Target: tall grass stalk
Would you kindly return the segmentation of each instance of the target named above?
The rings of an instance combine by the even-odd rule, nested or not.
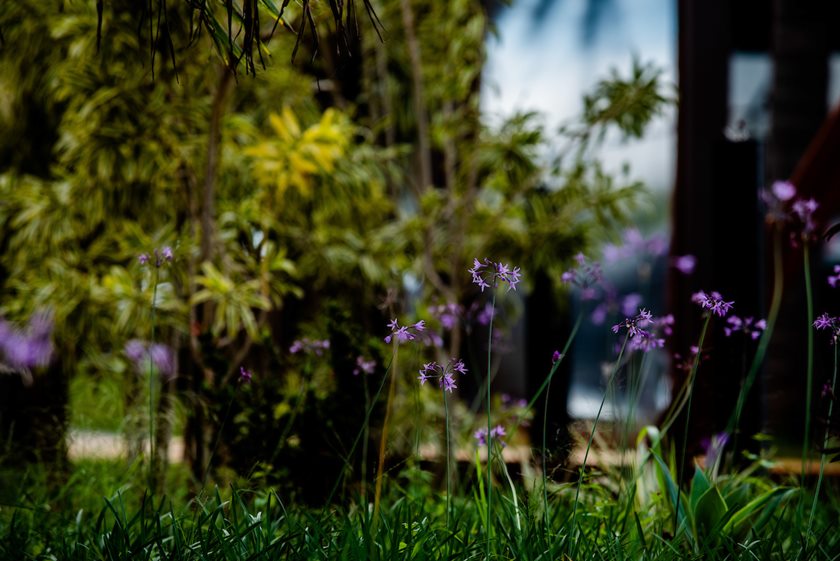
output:
[[[155,344],[156,328],[156,298],[158,286],[159,276],[158,268],[152,268],[153,282],[153,295],[151,303],[151,329],[150,346],[148,347],[149,361],[149,471],[148,476],[149,482],[149,486],[152,497],[156,495],[157,480],[156,465],[155,432],[154,381],[154,364],[151,353],[151,346]]]
[[[361,371],[359,375],[363,376],[363,387],[365,402],[365,420],[362,429],[361,475],[361,495],[363,504],[367,504],[367,460],[370,434],[369,417],[369,412],[371,404],[370,393],[367,377],[367,373]]]
[[[829,401],[829,406],[826,421],[826,425],[823,438],[822,448],[820,456],[820,466],[818,478],[808,522],[806,535],[810,539],[814,517],[824,476],[824,470],[827,456],[825,451],[828,447],[829,441],[831,422],[833,414],[834,401],[833,397],[837,389],[838,359],[838,342],[834,343],[834,366],[831,387],[832,397]]]
[[[388,395],[387,399],[379,450],[377,473],[375,484],[373,519],[373,535],[375,535],[379,520],[379,514],[384,473],[385,454],[387,442],[388,423],[392,406],[396,393],[396,379],[398,368],[398,359],[399,341],[395,336],[393,344],[393,356],[390,371],[390,379]]]
[[[587,443],[582,464],[579,469],[578,479],[576,487],[575,496],[573,505],[572,522],[570,534],[574,533],[577,527],[577,514],[579,502],[580,492],[584,476],[586,465],[597,428],[607,397],[609,390],[620,367],[626,346],[629,339],[629,334],[626,334],[621,347],[617,358],[607,381],[607,385],[594,420],[591,432]],[[576,549],[579,540],[574,540]],[[573,553],[572,558],[576,557]]]
[[[496,292],[494,289],[491,306],[491,313],[488,332],[487,370],[486,383],[486,404],[487,426],[487,448],[488,452],[487,459],[487,530],[486,559],[490,559],[490,554],[492,527],[492,481],[491,454],[493,442],[491,415],[491,400],[492,338],[495,315]]]
[[[498,450],[495,454],[501,465],[502,469],[510,487],[514,506],[515,520],[515,524],[518,535],[521,536],[522,531],[522,527],[520,513],[520,509],[515,485],[509,473],[506,462],[504,460],[501,446],[497,446]]]
[[[705,339],[713,314],[710,310],[707,315],[698,340],[698,350],[694,358],[689,376],[689,383],[686,410],[684,429],[682,443],[682,450],[680,456],[680,461],[676,484],[678,490],[676,494],[675,501],[674,534],[676,537],[678,530],[680,502],[679,487],[681,483],[684,472],[686,451],[688,442],[688,435],[693,394],[693,390]]]
[[[444,388],[442,391],[445,416],[445,430],[446,452],[446,460],[445,464],[446,474],[446,525],[447,531],[451,531],[450,524],[451,496],[451,441],[450,422],[447,392]]]
[[[542,466],[542,483],[545,531],[549,532],[549,506],[547,486],[547,425],[550,385],[555,374],[568,352],[580,326],[583,315],[581,311],[577,317],[569,336],[558,359],[553,365],[548,375],[542,385],[532,399],[528,406],[530,408],[545,390],[543,414],[541,450],[542,454],[541,462]],[[518,424],[512,433],[515,434]]]
[[[391,362],[387,367],[380,383],[375,393],[372,398],[366,398],[366,404],[365,415],[362,426],[358,432],[346,456],[345,465],[346,468],[336,479],[324,505],[330,505],[347,471],[351,469],[352,465],[352,459],[361,439],[369,436],[370,417],[376,404],[380,397],[386,383],[390,380],[391,369],[395,366],[396,352],[395,348]],[[366,473],[362,473],[363,485],[367,477]],[[363,449],[366,453],[367,445],[363,443]],[[363,459],[363,466],[366,464]]]
[[[809,459],[812,399],[813,387],[813,377],[814,331],[811,324],[813,320],[813,297],[811,279],[809,242],[804,239],[803,246],[803,262],[806,299],[807,341],[806,384],[805,425],[804,430],[802,452],[801,478],[800,483],[801,489],[805,488],[806,465]]]
[[[733,451],[737,451],[737,444],[739,433],[737,429],[739,425],[741,416],[747,397],[760,369],[766,355],[774,330],[781,304],[784,284],[784,274],[782,256],[781,232],[779,227],[775,225],[773,235],[773,289],[770,306],[766,320],[766,326],[760,338],[756,352],[738,396],[735,408],[725,431],[733,436]]]

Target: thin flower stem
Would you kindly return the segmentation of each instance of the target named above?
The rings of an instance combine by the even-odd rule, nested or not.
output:
[[[202,491],[206,483],[209,474],[210,468],[222,434],[223,429],[227,421],[234,400],[236,396],[236,392],[235,391],[228,403],[225,414],[217,432],[203,475],[201,487]]]
[[[800,487],[804,489],[805,485],[806,465],[808,461],[810,442],[811,413],[813,382],[813,371],[814,339],[813,329],[811,324],[813,316],[813,297],[811,281],[809,244],[806,240],[803,244],[803,263],[805,282],[806,297],[807,341],[806,386],[805,425],[803,439]]]
[[[774,229],[773,248],[774,277],[772,297],[766,323],[766,327],[760,338],[758,346],[752,362],[739,394],[735,409],[727,426],[726,432],[732,435],[733,441],[732,451],[737,451],[737,444],[739,433],[737,429],[746,399],[766,355],[780,309],[784,283],[784,275],[782,259],[782,252],[781,233],[778,227]]]
[[[545,394],[543,413],[542,440],[541,444],[542,456],[542,479],[544,510],[544,523],[546,532],[548,532],[549,522],[549,508],[547,486],[547,446],[546,442],[547,434],[547,423],[550,385],[554,375],[568,352],[580,326],[583,315],[581,311],[578,315],[571,332],[565,344],[558,360],[553,364],[548,376],[534,396],[528,406],[526,410],[530,408],[539,397],[544,389]],[[518,427],[518,422],[512,433],[515,434]]]
[[[391,368],[395,366],[396,350],[392,356],[391,362],[387,367],[385,372],[374,396],[370,399],[365,412],[365,416],[362,428],[358,431],[346,457],[352,458],[359,443],[363,436],[366,438],[369,433],[370,418],[374,408],[380,397],[384,388],[386,382],[390,380],[390,376]],[[336,480],[324,505],[331,505],[334,497],[344,476],[345,471]],[[350,460],[346,461],[349,465]]]
[[[574,532],[576,527],[576,517],[579,501],[579,497],[587,461],[597,428],[598,423],[610,388],[622,362],[622,358],[630,335],[626,334],[619,353],[607,382],[607,388],[606,388],[594,420],[592,429],[589,437],[582,464],[579,470],[579,475],[576,489],[573,509],[572,524],[570,532]],[[579,540],[574,540],[576,548]],[[571,556],[575,559],[575,554]]]
[[[495,314],[496,291],[494,289],[491,307],[491,315],[489,324],[488,337],[487,372],[486,395],[487,435],[487,448],[488,452],[487,459],[487,526],[486,559],[490,559],[490,552],[492,528],[492,522],[491,518],[492,508],[492,484],[491,453],[493,441],[493,437],[491,423],[491,378],[492,337]]]
[[[369,421],[369,416],[367,413],[363,427],[362,446],[361,469],[361,489],[362,503],[367,505],[367,463],[369,432],[370,432]],[[367,374],[362,371],[365,402],[365,411],[367,412],[370,408],[370,391],[368,385]]]
[[[512,493],[514,507],[516,528],[520,538],[522,529],[521,525],[520,512],[516,490],[514,483],[510,475],[503,457],[501,454],[501,447],[500,448],[498,454],[499,454],[502,467]]]
[[[688,398],[682,443],[682,451],[680,455],[680,465],[677,474],[677,490],[675,501],[674,535],[676,537],[679,527],[680,494],[679,489],[683,476],[685,465],[685,459],[687,447],[693,391],[694,384],[696,380],[697,373],[705,339],[713,314],[709,312],[704,323],[698,342],[698,351],[694,358],[689,378]]]
[[[824,470],[827,456],[825,452],[828,446],[830,433],[829,430],[831,423],[833,413],[834,399],[829,400],[829,405],[820,459],[820,469],[809,519],[806,536],[809,538],[811,534],[812,525],[816,509],[822,482],[824,475]],[[835,395],[838,370],[838,346],[835,342],[834,349],[834,367],[831,388],[832,396]]]
[[[451,477],[451,459],[450,430],[449,407],[448,408],[447,390],[442,390],[445,415],[445,426],[446,456],[446,483],[447,487],[446,504],[446,525],[447,531],[450,531]]]
[[[149,448],[150,452],[149,471],[149,483],[152,496],[156,493],[156,479],[155,434],[154,386],[154,365],[151,356],[151,351],[149,351]],[[156,318],[156,297],[158,285],[158,270],[153,268],[153,296],[151,304],[151,345],[155,344]]]
[[[375,485],[373,520],[373,535],[375,535],[378,524],[382,485],[384,474],[385,450],[387,442],[387,438],[388,422],[390,417],[391,407],[394,400],[396,389],[396,378],[399,343],[396,337],[394,339],[394,347],[388,396],[386,406],[380,443],[377,473]]]

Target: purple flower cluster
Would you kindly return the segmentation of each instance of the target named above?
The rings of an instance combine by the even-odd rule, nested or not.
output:
[[[766,328],[766,320],[763,319],[756,321],[752,317],[740,318],[732,314],[727,320],[727,326],[724,327],[724,334],[729,337],[736,333],[743,333],[747,335],[753,340],[758,339]]]
[[[733,307],[734,302],[728,302],[724,301],[722,295],[715,291],[714,291],[707,295],[704,291],[698,291],[697,293],[693,294],[691,298],[693,302],[697,303],[702,308],[710,310],[712,314],[722,317],[726,316]]]
[[[46,366],[50,361],[53,351],[51,339],[53,328],[53,319],[50,313],[43,312],[32,315],[26,329],[19,329],[0,317],[0,347],[5,361],[9,367],[20,370]]]
[[[693,345],[689,349],[689,355],[685,357],[678,353],[674,353],[675,366],[678,370],[682,370],[688,373],[693,368],[694,362],[700,352],[699,346]],[[702,354],[699,359],[706,358]]]
[[[173,350],[169,346],[159,343],[151,344],[147,342],[136,339],[132,339],[127,342],[124,348],[125,354],[134,365],[137,372],[143,374],[149,366],[147,360],[150,360],[153,367],[163,376],[170,379],[174,377],[175,373],[175,359]]]
[[[289,349],[289,353],[296,354],[302,353],[321,357],[327,349],[328,351],[330,347],[330,340],[314,340],[305,337],[301,339],[293,341],[293,342]]]
[[[713,467],[719,460],[730,438],[729,434],[726,432],[721,432],[710,436],[712,437],[703,438],[700,443],[705,452],[705,467],[708,469]]]
[[[454,303],[448,303],[435,306],[430,306],[428,309],[429,313],[439,321],[444,330],[450,331],[455,328],[459,320],[464,315],[464,308],[460,304]]]
[[[639,309],[639,313],[635,317],[630,317],[612,327],[613,333],[618,333],[622,329],[626,329],[628,336],[628,345],[631,350],[638,350],[644,352],[664,347],[664,338],[656,336],[650,328],[655,324],[655,320],[650,312],[644,309]]]
[[[762,192],[762,198],[767,206],[767,220],[781,224],[788,223],[792,225],[794,230],[791,234],[791,240],[792,244],[798,244],[797,238],[808,239],[814,236],[817,231],[817,226],[813,216],[820,205],[813,199],[796,198],[797,189],[790,181],[775,181],[770,190]]]
[[[583,254],[579,253],[574,257],[577,263],[577,267],[563,273],[561,277],[562,282],[573,285],[580,290],[580,296],[581,300],[594,300],[597,296],[597,292],[596,287],[602,282],[603,276],[600,265],[596,262],[589,263]]]
[[[397,319],[392,319],[388,324],[388,328],[391,329],[391,334],[385,337],[384,340],[387,343],[391,343],[392,339],[399,343],[407,342],[415,340],[419,334],[423,333],[426,329],[424,320],[420,320],[411,326],[400,326]]]
[[[516,399],[509,394],[503,393],[501,396],[501,403],[503,408],[507,409],[511,409],[515,408],[524,409],[527,405],[527,401],[523,398]]]
[[[152,263],[156,268],[160,268],[165,264],[171,263],[174,259],[174,254],[172,248],[169,246],[165,246],[159,249],[155,248],[153,251],[151,256],[147,253],[143,253],[138,256],[138,260],[141,265],[145,265]]]
[[[362,356],[357,356],[356,361],[356,366],[353,371],[353,375],[357,376],[362,373],[369,375],[373,373],[377,364],[375,360],[367,360]]]
[[[827,313],[823,313],[813,322],[813,326],[818,330],[826,330],[831,333],[832,343],[836,345],[840,336],[840,317],[835,317],[831,316]]]
[[[834,265],[833,269],[834,275],[829,275],[827,278],[828,284],[833,288],[837,288],[840,283],[840,265]]]
[[[454,376],[457,373],[464,375],[468,372],[462,360],[458,359],[451,359],[445,366],[433,361],[429,363],[424,364],[422,369],[420,369],[418,379],[423,386],[427,380],[433,379],[437,379],[440,388],[451,393],[456,387]]]
[[[507,264],[491,261],[486,258],[482,261],[474,259],[473,268],[468,270],[472,277],[472,282],[481,288],[482,293],[485,288],[497,287],[499,280],[508,284],[508,290],[515,290],[517,285],[521,280],[521,275],[519,267],[510,268]]]
[[[610,263],[625,261],[641,255],[644,256],[657,257],[665,253],[668,248],[668,243],[664,236],[659,235],[655,235],[645,238],[639,230],[635,228],[628,228],[623,235],[623,242],[621,245],[609,244],[605,245],[603,255],[605,262]]]
[[[697,263],[697,258],[693,255],[688,254],[686,255],[673,257],[672,264],[679,272],[685,275],[689,275],[693,273]]]
[[[491,440],[495,440],[499,442],[503,448],[506,444],[501,438],[507,435],[504,427],[500,425],[497,425],[490,430],[490,434]],[[477,430],[473,435],[479,446],[487,446],[488,437],[488,432],[486,427]]]
[[[594,325],[602,325],[606,320],[609,314],[619,311],[622,316],[632,316],[642,302],[642,296],[637,293],[630,293],[623,296],[619,296],[616,290],[605,281],[601,286],[604,291],[604,298],[592,311],[590,318]]]
[[[243,367],[240,367],[240,372],[239,381],[244,384],[252,382],[253,372],[250,370],[248,370]]]

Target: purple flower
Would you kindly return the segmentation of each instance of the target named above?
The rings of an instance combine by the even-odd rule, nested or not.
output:
[[[724,332],[727,337],[731,336],[735,333],[743,333],[749,335],[751,339],[755,340],[759,338],[761,334],[766,328],[766,321],[763,319],[756,321],[752,317],[740,318],[732,314],[727,320],[727,326],[724,327]]]
[[[453,377],[451,373],[446,374],[440,379],[441,387],[446,391],[452,392],[452,390],[457,388]]]
[[[771,187],[772,193],[778,201],[786,202],[792,199],[796,194],[796,187],[789,181],[775,181]]]
[[[399,343],[411,341],[416,338],[415,332],[422,331],[425,329],[423,321],[417,323],[412,326],[399,326],[397,319],[393,319],[388,323],[388,327],[393,331],[383,339],[387,343],[391,343],[392,339]],[[420,326],[418,330],[418,325]]]
[[[497,425],[490,430],[490,439],[498,441],[503,448],[507,445],[501,438],[507,435],[504,427],[500,425]],[[486,426],[475,431],[473,435],[480,447],[481,446],[486,446],[488,441],[487,437],[488,433]]]
[[[688,373],[693,368],[695,359],[697,359],[699,352],[699,347],[692,345],[689,349],[689,355],[684,358],[679,353],[675,353],[673,357],[675,362],[675,367]],[[704,358],[701,354],[700,359]]]
[[[150,344],[147,342],[136,339],[132,339],[127,342],[124,347],[124,352],[129,360],[134,364],[136,371],[140,374],[144,374],[148,369],[150,364],[161,376],[170,379],[174,377],[175,373],[175,362],[173,350],[168,346],[160,343]]]
[[[252,371],[248,370],[243,367],[240,367],[240,374],[239,379],[240,383],[251,383],[253,374]]]
[[[585,256],[581,253],[574,256],[578,266],[562,274],[561,279],[564,283],[573,285],[579,289],[581,300],[592,300],[596,298],[597,294],[596,288],[601,284],[603,276],[600,265],[596,262],[588,263]]]
[[[827,279],[828,283],[832,288],[836,288],[840,282],[840,265],[834,265],[833,269],[834,275],[829,275]]]
[[[671,313],[658,319],[657,323],[662,329],[662,333],[666,336],[670,336],[673,332],[673,326],[675,322],[675,318]]]
[[[813,324],[815,328],[819,330],[830,329],[834,328],[837,318],[835,318],[826,313],[824,313],[816,318]]]
[[[643,300],[641,295],[637,293],[631,293],[623,297],[621,304],[621,310],[623,315],[628,316],[632,315],[639,307]]]
[[[678,256],[673,259],[673,266],[679,271],[683,274],[688,275],[692,274],[695,269],[697,261],[696,257],[694,255],[686,254],[688,255]]]
[[[628,340],[627,344],[630,351],[636,351],[647,352],[651,350],[664,347],[665,342],[664,338],[658,333],[653,331],[656,327],[658,332],[670,332],[673,319],[670,315],[662,319],[654,318],[650,312],[644,309],[639,309],[639,313],[633,317],[629,317],[612,327],[613,333],[617,333],[622,329],[626,329],[628,336]]]
[[[521,280],[521,273],[519,267],[510,268],[507,264],[491,261],[486,258],[482,262],[475,258],[473,268],[468,270],[472,277],[472,282],[478,286],[483,293],[484,288],[497,287],[499,280],[508,284],[508,290],[516,290],[516,286]]]
[[[730,438],[728,432],[721,432],[714,435],[710,438],[705,438],[700,442],[705,451],[705,464],[706,468],[711,468],[717,463],[724,449]]]
[[[720,293],[714,291],[707,295],[704,291],[700,291],[692,295],[692,300],[703,308],[711,310],[711,313],[723,318],[732,309],[734,302],[728,302],[724,301]]]
[[[165,246],[159,249],[157,248],[153,249],[152,253],[154,257],[154,267],[159,268],[165,264],[170,263],[174,260],[174,252],[170,246]],[[152,260],[149,254],[144,252],[138,256],[138,260],[141,265],[148,265]]]
[[[466,374],[467,370],[462,360],[458,359],[451,359],[445,366],[433,361],[429,363],[424,364],[422,369],[420,369],[418,379],[423,386],[427,380],[434,379],[438,379],[439,387],[446,391],[452,392],[457,387],[454,376],[456,373],[461,374]]]
[[[53,315],[48,312],[40,312],[33,315],[30,319],[26,329],[19,329],[0,318],[0,348],[8,365],[12,368],[18,370],[24,370],[32,368],[46,366],[52,358],[53,348],[51,338],[53,327]]]
[[[817,228],[814,218],[814,214],[819,206],[817,202],[813,199],[799,199],[794,202],[791,208],[794,216],[799,220],[799,233],[802,238],[806,239],[813,236],[816,232]]]
[[[834,400],[835,396],[832,386],[827,380],[823,385],[821,393],[821,397],[824,398],[828,397],[829,399]]]
[[[132,339],[125,344],[124,351],[129,360],[136,364],[142,363],[146,350],[145,344],[141,341],[136,339]]]
[[[502,393],[501,398],[501,404],[504,409],[519,408],[521,409],[527,407],[527,401],[523,398],[517,399],[513,398],[510,394]]]
[[[631,318],[627,318],[622,322],[615,324],[612,328],[613,333],[618,333],[622,328],[626,329],[630,337],[643,336],[649,335],[643,328],[650,324],[652,317],[649,311],[643,309],[639,309],[639,314]]]
[[[322,356],[324,352],[330,348],[330,344],[329,340],[315,340],[305,337],[295,341],[294,340],[288,351],[293,354],[303,353],[309,355]]]
[[[836,344],[840,338],[840,317],[833,317],[826,313],[824,313],[817,317],[813,324],[814,327],[818,330],[827,330],[832,332],[832,343]]]
[[[476,317],[476,321],[481,325],[488,325],[493,317],[494,310],[492,305],[488,301],[484,306],[478,313]]]
[[[149,355],[154,366],[160,374],[167,378],[173,378],[175,371],[175,367],[174,354],[171,348],[164,344],[156,343],[149,346]]]
[[[359,355],[356,360],[356,367],[353,372],[353,375],[358,376],[360,373],[371,374],[374,372],[377,363],[373,360],[365,360],[365,358]]]
[[[553,352],[552,359],[552,364],[554,364],[558,362],[563,359],[563,354],[560,353],[558,349]]]
[[[623,235],[623,241],[622,245],[607,244],[604,249],[603,256],[606,263],[613,263],[634,258],[640,255],[652,257],[657,257],[666,251],[668,246],[667,242],[662,235],[655,235],[645,238],[637,228],[628,228]]]
[[[458,320],[463,314],[463,307],[455,303],[448,303],[448,304],[429,307],[429,313],[436,317],[445,330],[452,330],[457,324]]]

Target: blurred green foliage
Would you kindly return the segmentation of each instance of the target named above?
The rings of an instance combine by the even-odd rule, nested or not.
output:
[[[313,48],[285,30],[266,39],[277,12],[270,2],[245,3],[262,14],[258,46],[266,67],[254,76],[232,75],[225,56],[210,55],[221,39],[217,33],[195,35],[187,3],[164,4],[165,35],[152,43],[153,61],[139,26],[146,8],[115,1],[101,21],[93,1],[39,2],[24,0],[8,5],[0,14],[4,45],[0,53],[0,203],[0,315],[19,320],[44,307],[54,311],[61,373],[122,385],[128,415],[143,383],[121,350],[130,338],[152,338],[152,295],[155,291],[155,338],[177,349],[179,377],[163,389],[184,404],[194,475],[198,477],[209,461],[256,465],[255,451],[273,450],[279,464],[293,442],[310,461],[346,449],[348,435],[356,435],[363,402],[362,384],[351,373],[358,355],[384,360],[389,352],[381,343],[385,320],[402,312],[407,275],[420,282],[411,306],[422,311],[425,303],[470,302],[477,296],[466,271],[473,257],[489,256],[521,266],[527,282],[542,270],[557,284],[570,256],[588,247],[627,217],[641,187],[635,180],[608,175],[597,160],[597,140],[574,132],[561,165],[545,166],[540,158],[549,141],[534,115],[516,115],[494,128],[482,122],[478,100],[488,16],[472,1],[386,0],[376,9],[386,32],[382,43],[373,27],[362,29],[354,67],[325,47],[309,64],[290,64],[292,50]],[[628,80],[615,75],[586,100],[582,129],[614,128],[637,137],[667,101],[658,92],[658,74],[637,68]],[[317,384],[287,348],[302,335],[331,339],[331,353],[321,361]],[[137,255],[166,244],[176,250],[173,267],[152,272],[138,265]],[[332,32],[326,7],[307,4],[324,45],[347,40]],[[254,387],[239,394],[235,382],[240,365],[254,369]],[[294,26],[303,25],[301,9],[290,4],[286,20]],[[464,340],[454,335],[441,355],[456,355]],[[431,184],[424,184],[418,162],[431,161]],[[233,38],[234,50],[247,48],[247,29]],[[224,5],[201,5],[225,22]],[[218,453],[208,444],[230,428]],[[286,431],[275,427],[301,408]]]

